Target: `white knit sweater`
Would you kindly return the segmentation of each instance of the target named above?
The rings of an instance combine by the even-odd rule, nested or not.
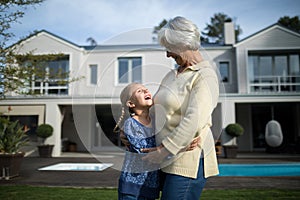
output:
[[[154,98],[155,124],[157,133],[156,137],[157,145],[163,144],[168,151],[174,155],[172,163],[167,166],[163,166],[162,170],[168,173],[180,175],[187,177],[196,178],[198,170],[200,155],[204,155],[204,173],[205,177],[213,176],[218,174],[218,169],[214,141],[210,128],[212,124],[211,115],[218,102],[219,92],[219,86],[217,77],[215,72],[208,61],[203,61],[195,65],[190,67],[178,75],[176,70],[170,71],[164,78]],[[200,135],[201,141],[199,147],[191,151],[179,152],[183,149],[196,137]]]

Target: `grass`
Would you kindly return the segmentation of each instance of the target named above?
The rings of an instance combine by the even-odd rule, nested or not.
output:
[[[45,187],[23,186],[0,186],[0,199],[11,200],[47,200],[51,199],[78,200],[92,200],[96,199],[103,200],[112,200],[117,199],[117,189],[109,189],[87,188],[74,188],[52,187]],[[254,200],[258,199],[262,200],[285,199],[300,199],[300,190],[284,189],[236,189],[230,190],[204,190],[202,194],[201,200],[216,200],[220,199],[239,200]]]

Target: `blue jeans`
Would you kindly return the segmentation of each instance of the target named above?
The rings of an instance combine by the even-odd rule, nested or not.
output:
[[[176,200],[174,199],[183,200],[199,200],[203,189],[207,179],[205,178],[204,177],[204,161],[202,157],[200,160],[197,178],[195,179],[181,176],[172,174],[164,173],[165,178],[163,187],[161,200]]]
[[[128,194],[124,194],[119,192],[118,195],[118,200],[155,200],[153,199],[149,199],[145,197],[137,197],[133,195]]]

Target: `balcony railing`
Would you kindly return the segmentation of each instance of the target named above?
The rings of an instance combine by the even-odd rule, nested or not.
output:
[[[255,76],[253,80],[251,80],[249,84],[250,92],[300,92],[300,76],[298,75],[296,76]]]
[[[67,81],[67,78],[66,80],[62,79],[51,79],[47,81],[36,80],[31,83],[31,92],[32,90],[34,94],[49,95],[68,95],[68,84],[63,84],[63,81]]]

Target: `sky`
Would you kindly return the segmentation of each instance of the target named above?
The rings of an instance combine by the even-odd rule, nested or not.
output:
[[[19,23],[13,23],[10,31],[15,34],[15,38],[9,42],[12,43],[17,42],[20,38],[24,38],[34,31],[43,29],[48,31],[78,45],[88,45],[87,38],[91,37],[95,39],[98,44],[108,44],[116,42],[139,43],[148,43],[152,41],[151,33],[154,26],[156,26],[164,19],[170,19],[180,15],[193,21],[198,27],[200,31],[204,31],[207,24],[210,24],[210,18],[217,13],[223,13],[235,20],[235,24],[240,26],[243,31],[239,39],[245,38],[277,22],[280,17],[287,16],[291,17],[300,16],[300,0],[45,0],[42,4],[27,9],[23,18],[19,19]]]

